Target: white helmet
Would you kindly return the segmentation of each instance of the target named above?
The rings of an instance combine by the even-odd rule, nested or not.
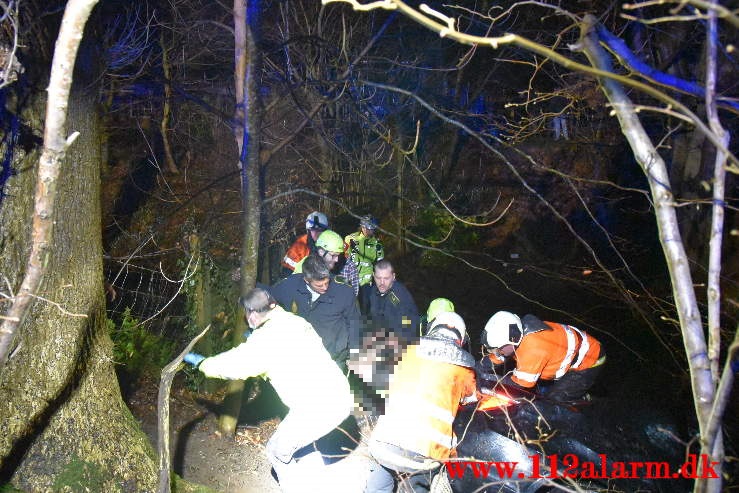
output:
[[[498,348],[510,344],[517,346],[519,345],[523,334],[523,330],[521,320],[516,314],[506,311],[499,311],[492,316],[485,325],[482,336],[482,341],[488,348]]]
[[[467,336],[465,323],[461,316],[454,312],[442,312],[436,316],[431,326],[427,331],[426,336],[434,338],[439,338],[452,339],[456,341],[461,345],[465,342]]]
[[[310,230],[317,229],[325,230],[329,229],[329,224],[328,219],[326,215],[318,211],[314,211],[307,216],[305,224],[306,230]]]

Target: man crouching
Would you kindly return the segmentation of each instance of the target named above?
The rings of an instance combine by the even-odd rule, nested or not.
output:
[[[348,382],[325,348],[319,336],[306,320],[282,309],[266,290],[255,288],[240,300],[248,324],[254,331],[245,342],[230,350],[208,358],[192,353],[186,356],[185,361],[195,365],[205,376],[228,379],[242,379],[259,376],[269,379],[276,392],[290,410],[266,445],[267,456],[274,469],[283,492],[307,491],[305,485],[320,480],[323,458],[310,444],[332,431],[349,415],[353,402]]]
[[[406,349],[392,376],[384,415],[380,417],[371,435],[369,449],[376,463],[370,465],[370,473],[365,493],[392,493],[395,489],[395,479],[399,474],[408,475],[406,487],[416,492],[429,492],[434,481],[447,481],[442,462],[455,455],[456,439],[453,430],[453,423],[460,405],[477,400],[473,357],[462,348],[467,339],[465,322],[457,313],[443,312],[436,317],[426,335]]]

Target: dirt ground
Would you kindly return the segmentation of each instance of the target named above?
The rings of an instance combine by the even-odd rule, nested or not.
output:
[[[280,488],[271,473],[271,469],[264,452],[264,446],[279,423],[279,402],[275,408],[274,397],[268,388],[255,400],[243,405],[236,438],[222,436],[217,429],[217,409],[223,398],[222,394],[197,394],[185,388],[183,375],[179,374],[175,379],[170,395],[170,418],[172,467],[174,472],[189,482],[205,486],[224,493],[280,493]],[[325,490],[346,493],[362,491],[363,481],[369,470],[365,447],[361,443],[348,446],[357,448],[350,454],[341,447],[347,457],[327,467],[332,486]],[[126,398],[129,407],[156,449],[157,443],[157,395],[159,382],[152,379],[140,379]]]

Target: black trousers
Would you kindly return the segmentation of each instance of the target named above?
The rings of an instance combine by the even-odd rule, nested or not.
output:
[[[581,399],[586,392],[594,383],[602,368],[603,364],[584,370],[570,370],[560,379],[541,386],[545,396],[553,400],[566,402]]]

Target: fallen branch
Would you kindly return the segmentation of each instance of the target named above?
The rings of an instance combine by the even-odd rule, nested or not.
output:
[[[158,407],[157,411],[158,421],[158,444],[159,466],[159,484],[158,493],[170,493],[170,465],[169,430],[169,398],[172,382],[175,375],[181,368],[184,357],[205,334],[211,328],[210,323],[200,334],[196,336],[176,358],[163,368],[157,399]]]

